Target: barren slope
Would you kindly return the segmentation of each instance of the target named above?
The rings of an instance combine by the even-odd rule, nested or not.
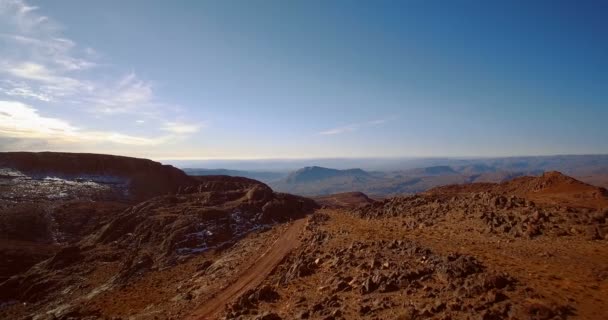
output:
[[[428,191],[429,194],[453,194],[477,192],[492,192],[496,193],[517,195],[541,203],[595,209],[608,208],[608,191],[603,188],[590,185],[554,171],[545,173],[539,177],[521,177],[505,182],[499,184],[489,183],[477,183],[461,185],[452,185],[434,188]]]
[[[188,317],[194,319],[215,319],[225,306],[247,291],[253,289],[260,284],[283,259],[292,250],[300,244],[299,237],[306,223],[305,219],[299,219],[294,222],[282,233],[258,259],[254,261],[252,265],[238,274],[234,283],[221,291],[209,301],[205,302]]]
[[[324,209],[313,214],[311,226],[305,232],[301,247],[295,251],[258,287],[245,293],[228,307],[224,314],[226,318],[261,319],[410,319],[605,319],[608,315],[604,307],[608,302],[608,251],[606,244],[608,237],[608,212],[536,202],[512,194],[491,192],[494,185],[477,185],[473,192],[450,187],[445,194],[437,190],[429,194],[386,199],[354,210]],[[543,188],[543,196],[559,197],[564,195],[561,184],[583,185],[560,176],[548,175],[545,180],[531,182],[526,178],[524,193]]]
[[[326,206],[303,219],[317,205],[308,199],[274,192],[266,185],[251,179],[220,176],[198,177],[196,186],[181,188],[179,194],[153,198],[117,213],[82,240],[60,250],[49,259],[0,284],[0,299],[9,303],[0,308],[0,317],[14,319],[33,317],[106,319],[111,318],[162,319],[430,319],[607,319],[608,297],[608,214],[605,191],[557,173],[549,173],[539,177],[525,177],[501,184],[474,184],[437,188],[427,193],[373,201],[363,194],[350,193],[318,198]]]

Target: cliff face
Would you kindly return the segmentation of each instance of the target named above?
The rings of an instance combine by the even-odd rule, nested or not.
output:
[[[28,152],[9,152],[0,154],[0,167],[12,168],[29,175],[46,175],[70,179],[75,179],[82,177],[97,179],[116,178],[124,179],[128,184],[131,197],[135,200],[140,200],[177,191],[180,186],[188,186],[196,183],[193,179],[177,168],[149,160],[119,156],[95,154],[43,152],[38,153]]]

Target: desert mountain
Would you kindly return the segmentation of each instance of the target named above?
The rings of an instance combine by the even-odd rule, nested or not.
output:
[[[502,182],[520,176],[529,175],[538,175],[548,171],[559,171],[580,180],[597,186],[608,187],[608,155],[556,155],[551,156],[488,158],[455,159],[445,158],[393,159],[323,159],[309,160],[267,160],[217,161],[213,160],[192,162],[185,161],[172,161],[182,167],[197,165],[202,165],[210,167],[224,167],[242,172],[216,172],[211,174],[239,175],[261,180],[270,184],[276,189],[285,191],[294,190],[302,194],[312,195],[327,194],[342,192],[359,191],[379,195],[388,195],[392,192],[401,193],[413,193],[426,190],[424,185],[418,186],[414,183],[404,187],[398,185],[409,178],[435,176],[454,176],[459,175],[466,178],[467,181],[457,180],[453,177],[445,178],[453,180],[442,182],[435,179],[430,187],[453,183],[476,182]],[[309,166],[313,163],[317,166],[342,170],[346,168],[360,168],[375,176],[384,176],[383,187],[350,189],[343,187],[331,187],[332,183],[327,183],[323,190],[316,190],[310,186],[295,187],[286,185],[284,179],[288,171],[294,172],[294,169]],[[260,170],[273,175],[271,179],[257,174]],[[445,169],[445,171],[432,172],[425,168]],[[391,182],[388,178],[395,178],[402,180]],[[397,185],[388,189],[389,185]],[[340,182],[335,185],[344,184]]]
[[[56,245],[56,254],[19,275],[13,276],[0,285],[0,301],[28,301],[27,312],[36,312],[43,305],[51,309],[62,306],[56,315],[60,317],[79,317],[99,315],[96,310],[102,305],[107,307],[117,295],[126,294],[124,288],[134,283],[151,281],[165,270],[180,270],[186,265],[219,277],[226,275],[234,266],[228,261],[209,262],[200,259],[202,253],[225,252],[253,233],[268,231],[279,224],[302,218],[318,206],[313,200],[291,195],[273,192],[267,185],[251,179],[225,176],[198,177],[172,194],[155,197],[124,209],[118,208],[109,216],[91,221],[98,222],[79,241]],[[185,273],[181,276],[170,277],[171,283],[190,283],[191,274]],[[202,284],[200,295],[208,296],[207,284]],[[80,283],[79,287],[70,289],[66,297],[65,289],[73,283]],[[90,209],[95,210],[97,204],[89,203]],[[147,289],[136,287],[143,295]],[[135,305],[127,303],[123,307],[128,308]],[[73,215],[81,214],[72,210]]]
[[[74,181],[90,181],[110,185],[124,185],[129,198],[140,200],[153,196],[174,192],[181,186],[192,184],[193,180],[182,171],[174,167],[149,160],[110,155],[45,152],[36,153],[30,152],[9,152],[0,154],[0,168],[7,168],[14,169],[32,178],[59,178]]]
[[[354,179],[358,178],[363,179],[369,176],[370,174],[361,169],[356,168],[352,169],[340,170],[320,167],[316,166],[306,167],[298,170],[288,175],[286,179],[286,183],[303,183],[320,181],[329,179],[345,177]]]
[[[559,171],[572,176],[580,176],[586,174],[608,173],[608,154],[597,154],[595,155],[569,155],[535,156],[498,157],[490,158],[443,158],[439,157],[429,158],[339,158],[332,159],[254,160],[228,160],[224,161],[218,160],[195,160],[170,161],[181,168],[194,168],[198,167],[215,168],[223,168],[235,170],[268,171],[276,172],[283,171],[288,171],[313,165],[322,167],[339,169],[358,168],[368,171],[403,171],[412,169],[439,166],[448,166],[459,172],[471,170],[467,173],[480,173],[498,170],[503,171],[519,171],[528,172]]]
[[[488,182],[500,182],[524,175],[524,172],[514,172],[498,171],[493,167],[478,165],[480,166],[467,166],[455,169],[449,166],[436,166],[404,170],[400,171],[382,172],[378,171],[370,172],[359,169],[351,169],[341,170],[319,167],[306,167],[293,172],[284,179],[269,183],[273,188],[280,191],[309,196],[318,196],[349,192],[362,192],[373,196],[380,197],[402,194],[411,194],[425,191],[433,187],[452,184],[461,184],[479,181]]]
[[[444,175],[457,174],[459,173],[449,166],[433,166],[431,167],[418,168],[407,170],[405,170],[399,173],[408,176],[429,176]]]
[[[2,197],[2,246],[4,278],[0,279],[0,319],[103,319],[114,318],[169,319],[446,319],[606,319],[608,259],[608,211],[605,205],[606,191],[553,171],[538,177],[520,177],[503,183],[469,183],[457,169],[433,168],[407,180],[430,184],[448,176],[468,184],[435,188],[425,193],[374,200],[359,191],[316,197],[322,208],[311,199],[275,192],[265,183],[242,177],[214,176],[189,177],[176,191],[138,201],[113,198],[106,194],[101,202],[96,192],[82,191],[107,187],[90,181],[54,179],[45,182],[21,172],[5,171],[2,180],[21,190],[38,190],[35,197]],[[303,182],[309,184],[358,178],[373,186],[379,178],[376,172],[342,171],[311,169],[300,173],[330,173],[331,177]],[[58,186],[67,195],[57,198],[43,195],[54,195]],[[398,171],[392,178],[403,182]]]
[[[286,178],[270,183],[274,190],[304,195],[326,195],[335,193],[357,191],[360,186],[378,179],[382,174],[371,173],[360,169],[350,169],[340,170],[315,166],[303,168],[290,173]]]
[[[578,207],[599,208],[608,207],[608,191],[604,188],[593,186],[562,174],[562,173],[555,171],[545,173],[541,176],[537,177],[521,177],[498,184],[490,183],[476,183],[464,185],[453,185],[435,188],[428,191],[431,193],[438,193],[442,194],[451,193],[458,193],[483,192],[487,191],[500,194],[511,194],[520,196],[541,203]]]
[[[111,220],[117,212],[124,210],[129,204],[148,199],[152,197],[176,192],[179,188],[197,184],[196,180],[184,174],[181,170],[149,160],[107,155],[42,152],[38,153],[24,152],[0,153],[0,258],[4,263],[0,264],[0,281],[25,270],[38,262],[51,256],[65,245],[78,242],[85,236],[89,235],[101,225]]]

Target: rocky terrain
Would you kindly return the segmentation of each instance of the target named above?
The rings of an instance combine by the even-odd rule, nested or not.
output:
[[[454,185],[435,188],[428,191],[428,193],[445,194],[459,194],[485,191],[500,194],[517,195],[538,202],[546,204],[556,204],[561,206],[580,207],[592,209],[599,209],[608,207],[608,191],[604,188],[587,184],[565,175],[559,172],[554,171],[545,173],[539,177],[521,177],[498,184],[492,183],[477,183],[462,185]]]
[[[303,217],[318,206],[310,199],[273,192],[268,186],[255,180],[222,176],[186,178],[184,185],[175,187],[173,192],[140,201],[120,202],[125,198],[116,198],[113,202],[66,191],[66,199],[51,204],[42,197],[32,204],[12,201],[2,212],[3,243],[6,247],[3,254],[9,257],[3,265],[4,277],[0,285],[0,299],[3,304],[0,314],[7,318],[27,317],[48,318],[114,317],[139,315],[151,312],[138,302],[121,304],[114,298],[124,293],[131,299],[138,295],[147,299],[162,298],[162,302],[174,305],[209,296],[214,293],[213,287],[222,285],[222,281],[197,282],[189,291],[168,297],[165,287],[156,293],[146,285],[170,274],[165,280],[179,287],[192,284],[192,271],[223,278],[238,267],[238,260],[255,257],[255,248],[279,235],[280,225]],[[188,308],[159,305],[155,312],[167,315],[182,314]],[[29,183],[28,179],[21,181],[13,181],[16,185]],[[25,243],[30,251],[21,251]]]
[[[324,209],[312,215],[300,248],[294,251],[261,285],[245,294],[228,306],[224,314],[225,318],[290,319],[578,319],[605,319],[608,315],[605,309],[608,290],[607,210],[591,210],[584,207],[563,207],[559,205],[538,204],[525,197],[476,191],[456,194],[436,192],[412,196],[391,198],[353,209]],[[540,185],[553,189],[556,180],[567,183],[569,178],[552,173],[543,177],[526,179],[532,190]]]
[[[58,153],[48,152],[37,153],[25,152],[0,153],[0,256],[4,262],[0,267],[0,281],[25,270],[36,263],[48,258],[65,245],[76,242],[97,229],[102,224],[109,221],[115,213],[123,210],[129,205],[152,197],[176,192],[178,188],[197,184],[196,180],[186,175],[178,169],[148,160],[106,155]]]
[[[375,200],[369,197],[365,194],[360,192],[347,192],[345,193],[341,193],[324,196],[318,196],[313,198],[317,203],[323,206],[334,208],[342,208],[347,207],[354,208],[364,206],[375,202]]]
[[[38,192],[34,198],[4,197],[0,219],[1,239],[0,319],[578,319],[608,319],[608,225],[608,196],[605,189],[594,187],[553,171],[537,177],[522,177],[500,183],[478,183],[440,187],[418,194],[376,199],[359,192],[344,193],[310,199],[273,191],[269,186],[253,179],[222,176],[186,177],[181,184],[150,188],[164,191],[142,200],[123,196],[128,183],[120,186],[99,184],[105,192],[78,185],[39,188],[31,170],[12,168],[27,178],[8,178],[14,186],[24,185]],[[55,188],[63,188],[66,197],[50,200]],[[447,168],[435,168],[423,174],[443,174]],[[92,181],[69,180],[67,174],[60,179],[76,183]],[[167,177],[166,173],[150,174],[154,177]],[[166,167],[151,165],[162,172]],[[170,178],[161,181],[181,181]]]
[[[47,152],[36,153],[32,152],[6,152],[0,154],[0,168],[9,169],[17,174],[35,180],[46,178],[52,180],[72,182],[87,182],[118,187],[126,192],[125,196],[134,200],[142,200],[154,196],[174,192],[178,187],[192,184],[192,179],[180,170],[173,167],[149,160],[109,155],[91,154],[82,154]],[[44,189],[39,186],[35,186],[30,189],[39,192]],[[3,174],[3,178],[10,178],[10,175]],[[18,196],[25,196],[21,191]]]

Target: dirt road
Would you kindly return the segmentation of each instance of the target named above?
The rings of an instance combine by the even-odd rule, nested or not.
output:
[[[293,249],[299,245],[299,236],[305,225],[307,219],[300,219],[295,221],[288,228],[273,244],[267,251],[262,254],[258,260],[250,267],[242,271],[238,278],[238,280],[217,294],[214,298],[202,305],[192,313],[189,319],[196,319],[200,320],[207,319],[216,319],[218,315],[223,309],[226,304],[232,301],[248,290],[254,288],[266,278],[277,264]]]

